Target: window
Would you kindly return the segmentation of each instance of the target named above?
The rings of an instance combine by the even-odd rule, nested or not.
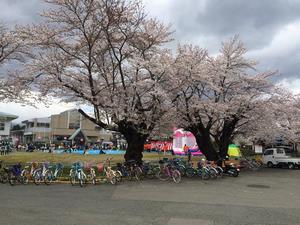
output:
[[[69,123],[69,129],[77,129],[81,126],[80,125],[79,123]]]
[[[5,123],[4,122],[0,122],[0,131],[4,131],[5,129]]]
[[[276,152],[277,150],[277,154],[284,154],[284,150],[282,149],[277,149]]]
[[[264,155],[273,155],[273,150],[266,150],[264,153]]]
[[[49,128],[50,126],[50,124],[48,123],[37,123],[37,127],[42,127]]]

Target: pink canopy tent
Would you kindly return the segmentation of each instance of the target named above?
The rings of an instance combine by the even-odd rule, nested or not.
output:
[[[194,136],[191,132],[187,131],[185,131],[182,129],[174,129],[173,138],[173,150],[175,154],[184,155],[185,153],[183,149],[186,144],[193,155],[200,155],[202,154],[197,145],[196,140]]]

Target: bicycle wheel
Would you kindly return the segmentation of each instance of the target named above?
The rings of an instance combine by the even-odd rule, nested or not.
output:
[[[91,170],[90,175],[91,179],[91,183],[94,185],[96,185],[96,174],[94,170]]]
[[[172,173],[172,177],[174,182],[176,183],[180,183],[181,179],[181,175],[179,171],[176,169],[177,170],[173,170]]]
[[[194,176],[195,174],[195,170],[192,168],[187,168],[185,172],[186,176],[190,178]]]
[[[45,172],[44,181],[46,185],[50,185],[51,181],[52,183],[53,177],[52,171],[49,171],[49,170]]]
[[[27,185],[28,183],[28,177],[26,176],[21,175],[21,176],[20,180],[23,185]]]
[[[14,186],[16,183],[16,177],[11,173],[10,175],[9,173],[9,178],[8,179],[11,186]]]
[[[158,173],[160,172],[160,168],[161,167],[157,166],[152,169],[152,170],[155,177],[158,178]]]
[[[96,185],[96,177],[92,177],[92,180],[91,181],[93,185]]]
[[[117,182],[116,175],[112,172],[114,171],[111,171],[107,173],[106,176],[106,177],[109,183],[110,182],[112,184],[116,184]]]
[[[187,170],[185,166],[181,165],[179,165],[178,167],[177,165],[177,170],[180,172],[181,176],[185,176],[186,174],[186,170]]]
[[[118,182],[117,181],[116,176],[112,176],[110,180],[110,183],[114,185]]]
[[[84,182],[83,178],[79,178],[79,183],[80,187],[83,187],[84,186]]]
[[[202,178],[200,179],[207,180],[211,177],[210,176],[208,170],[204,168],[200,168],[199,170],[198,168],[198,176]]]
[[[117,182],[121,182],[122,180],[122,173],[118,170],[116,171],[115,172],[116,180]]]
[[[36,185],[39,185],[40,184],[42,180],[42,176],[41,171],[36,171],[38,172],[34,173],[33,180]]]
[[[157,175],[159,180],[164,181],[168,180],[169,178],[169,177],[166,173],[165,171],[159,171]]]
[[[62,176],[63,172],[64,171],[60,170],[56,173],[56,176],[53,176],[54,180],[59,180]]]
[[[87,178],[86,180],[86,176],[82,171],[78,173],[78,178],[80,187],[81,187],[85,186],[83,185],[86,184]]]
[[[3,172],[5,173],[0,174],[0,182],[4,184],[7,183],[9,178],[7,177],[9,177],[7,173]]]
[[[211,178],[216,179],[217,177],[217,173],[215,169],[213,168],[209,168],[209,174]]]
[[[134,176],[137,181],[141,180],[142,178],[143,173],[141,168],[138,166],[137,165],[134,169]]]
[[[218,166],[217,168],[216,166],[216,169],[218,172],[217,176],[220,178],[224,177],[223,176],[223,169],[222,168]]]
[[[69,177],[71,185],[74,186],[76,183],[76,176],[75,172],[72,172],[71,170]]]
[[[26,169],[22,170],[21,176],[22,174],[22,176],[27,178],[27,183],[28,183],[30,176],[30,172]]]
[[[155,176],[155,174],[152,168],[149,168],[147,172],[146,173],[146,177],[149,179],[153,179]]]

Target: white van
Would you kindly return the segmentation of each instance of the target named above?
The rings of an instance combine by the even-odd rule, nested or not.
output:
[[[269,148],[271,149],[266,149],[263,154],[262,159],[264,164],[271,168],[271,167],[278,166],[286,166],[290,169],[294,169],[296,167],[300,168],[300,158],[295,158],[290,156],[286,154],[285,150],[281,148]]]

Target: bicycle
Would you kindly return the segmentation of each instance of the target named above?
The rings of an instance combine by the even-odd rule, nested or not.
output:
[[[139,167],[136,161],[137,160],[129,160],[124,163],[125,167],[126,168],[128,172],[128,176],[129,180],[130,180],[134,179],[138,181],[141,180],[143,172],[140,166]]]
[[[28,184],[28,179],[24,174],[24,170],[22,170],[22,167],[20,163],[13,165],[11,169],[10,167],[9,173],[8,180],[11,186],[13,186],[18,182],[22,184]]]
[[[96,183],[96,174],[95,170],[92,166],[92,163],[85,163],[85,168],[87,172],[88,170],[87,176],[87,180],[91,181],[91,183],[95,185]]]
[[[83,187],[86,182],[86,175],[83,170],[82,168],[83,166],[81,162],[75,162],[70,170],[69,177],[71,185],[74,186],[76,183],[77,182],[79,183],[80,187]]]
[[[219,169],[217,170],[215,165],[214,165],[209,161],[208,161],[205,166],[208,170],[209,174],[212,179],[215,179],[222,176],[221,171]],[[223,170],[222,171],[223,173]]]
[[[185,176],[186,175],[186,171],[189,166],[186,161],[182,158],[175,158],[171,161],[176,168],[176,169],[180,171],[181,175],[181,176]]]
[[[1,160],[0,162],[0,183],[3,183],[4,184],[8,182],[9,176],[9,167],[4,166],[3,162]]]
[[[210,175],[209,169],[208,169],[205,164],[204,166],[202,161],[200,161],[197,163],[197,167],[198,168],[194,169],[193,164],[189,164],[189,165],[186,170],[186,173],[187,177],[192,177],[196,175],[198,175],[201,179],[206,180],[210,179],[211,176]]]
[[[141,165],[142,175],[147,178],[152,179],[155,177],[158,172],[159,168],[159,166],[152,165],[150,162],[143,162],[142,167]]]
[[[98,164],[98,171],[99,173],[104,175],[107,181],[111,183],[111,184],[115,184],[120,181],[121,181],[122,177],[122,174],[118,171],[113,170],[110,165],[110,162],[112,158],[108,158],[102,163]],[[108,166],[105,165],[108,163]]]
[[[27,165],[25,165],[24,170],[24,174],[27,178],[28,180],[32,179],[30,180],[34,180],[35,173],[38,168],[38,163],[36,162],[31,162],[31,166]],[[30,167],[30,171],[29,169]]]
[[[36,185],[39,185],[42,181],[47,185],[49,185],[52,181],[52,175],[50,170],[49,169],[49,162],[44,162],[41,166],[41,167],[34,170],[32,176],[33,176],[33,180]]]
[[[181,175],[179,171],[180,170],[177,170],[175,166],[170,163],[167,163],[161,160],[160,159],[159,163],[161,167],[160,172],[159,170],[157,176],[160,180],[165,181],[171,178],[172,178],[175,183],[179,183],[181,180]]]
[[[45,179],[48,181],[49,180],[50,182],[55,181],[56,181],[62,176],[63,170],[64,167],[62,163],[57,163],[55,166],[54,172],[50,169],[53,167],[49,165],[47,170]]]

